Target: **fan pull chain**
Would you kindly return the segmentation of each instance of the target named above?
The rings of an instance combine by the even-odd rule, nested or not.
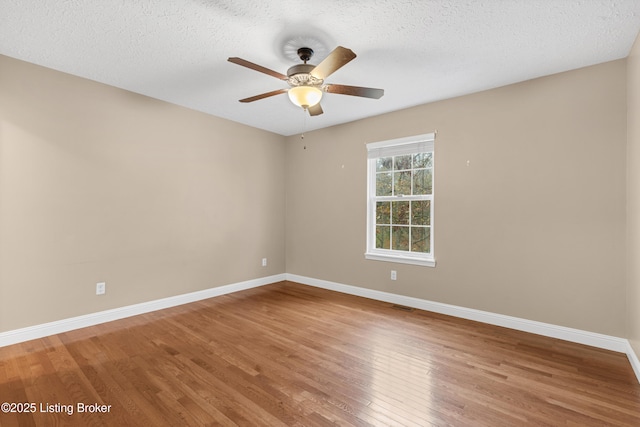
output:
[[[303,127],[301,135],[301,140],[304,140],[304,134],[306,130],[307,124],[307,109],[303,109]],[[302,148],[306,150],[306,146],[305,146]]]

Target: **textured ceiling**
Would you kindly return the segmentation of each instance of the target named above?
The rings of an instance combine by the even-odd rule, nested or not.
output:
[[[626,57],[640,28],[640,0],[360,0],[344,1],[272,0],[268,2],[253,0],[0,0],[0,54],[48,67],[284,135],[330,126],[413,106],[585,66]],[[319,53],[311,62],[316,64],[338,44],[350,48],[359,56],[327,79],[328,83],[367,86],[386,89],[380,101],[327,93],[322,100],[324,115],[306,118],[302,110],[292,105],[285,94],[247,104],[238,103],[238,99],[286,87],[285,82],[225,61],[229,56],[237,56],[282,73],[295,63],[285,51],[298,43],[312,44]]]

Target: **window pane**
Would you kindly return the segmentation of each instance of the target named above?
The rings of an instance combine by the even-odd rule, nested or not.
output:
[[[378,172],[391,170],[392,164],[392,157],[387,157],[383,158],[378,158],[376,161],[376,171]]]
[[[390,235],[391,227],[387,226],[376,226],[376,248],[383,249],[390,249]]]
[[[399,202],[392,202],[392,223],[400,225],[409,225],[409,217],[410,201],[401,201]]]
[[[395,156],[394,170],[400,170],[411,169],[412,159],[412,155],[404,155],[402,156]]]
[[[409,227],[393,226],[392,245],[392,250],[398,250],[409,251]]]
[[[376,202],[376,224],[391,224],[391,217],[390,213],[391,209],[391,202]]]
[[[430,200],[424,200],[420,201],[411,201],[411,225],[430,225]]]
[[[376,196],[392,196],[392,176],[391,172],[385,172],[381,173],[376,173]]]
[[[430,228],[426,227],[411,227],[411,251],[415,252],[430,253]]]
[[[428,152],[430,153],[422,153],[414,154],[413,159],[413,168],[416,169],[423,168],[432,167],[432,153]]]
[[[411,171],[406,171],[404,172],[394,172],[394,195],[411,195]]]
[[[431,211],[433,207],[433,178],[435,158],[431,145],[431,139],[419,139],[414,142],[425,142],[411,146],[396,147],[393,140],[388,146],[381,144],[372,145],[371,150],[375,149],[380,151],[369,151],[367,188],[368,192],[367,237],[369,258],[376,259],[374,255],[387,256],[404,256],[411,264],[413,259],[431,261],[431,232],[432,224]],[[373,152],[384,153],[382,157],[372,157]],[[426,150],[421,152],[415,150]]]
[[[419,170],[413,170],[414,192],[413,194],[418,195],[432,194],[432,169],[423,169]]]

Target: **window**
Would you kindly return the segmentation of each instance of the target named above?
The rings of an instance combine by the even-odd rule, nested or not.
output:
[[[368,160],[367,250],[365,255],[367,259],[424,265],[434,267],[435,263],[433,252],[433,195],[434,145],[435,133],[367,144]]]

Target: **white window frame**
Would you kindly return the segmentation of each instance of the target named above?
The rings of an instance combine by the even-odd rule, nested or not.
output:
[[[374,142],[366,144],[368,161],[367,174],[367,237],[365,257],[366,259],[435,267],[436,263],[434,255],[434,214],[435,173],[435,153],[434,149],[435,133],[429,133],[414,136],[390,140]],[[430,253],[424,253],[387,249],[376,248],[375,220],[376,216],[376,202],[382,199],[376,196],[376,162],[377,158],[419,153],[422,152],[432,152],[432,194],[420,197],[431,201],[430,207],[431,211],[430,222]],[[403,196],[392,196],[394,200],[400,200]],[[391,200],[388,196],[381,200]]]

